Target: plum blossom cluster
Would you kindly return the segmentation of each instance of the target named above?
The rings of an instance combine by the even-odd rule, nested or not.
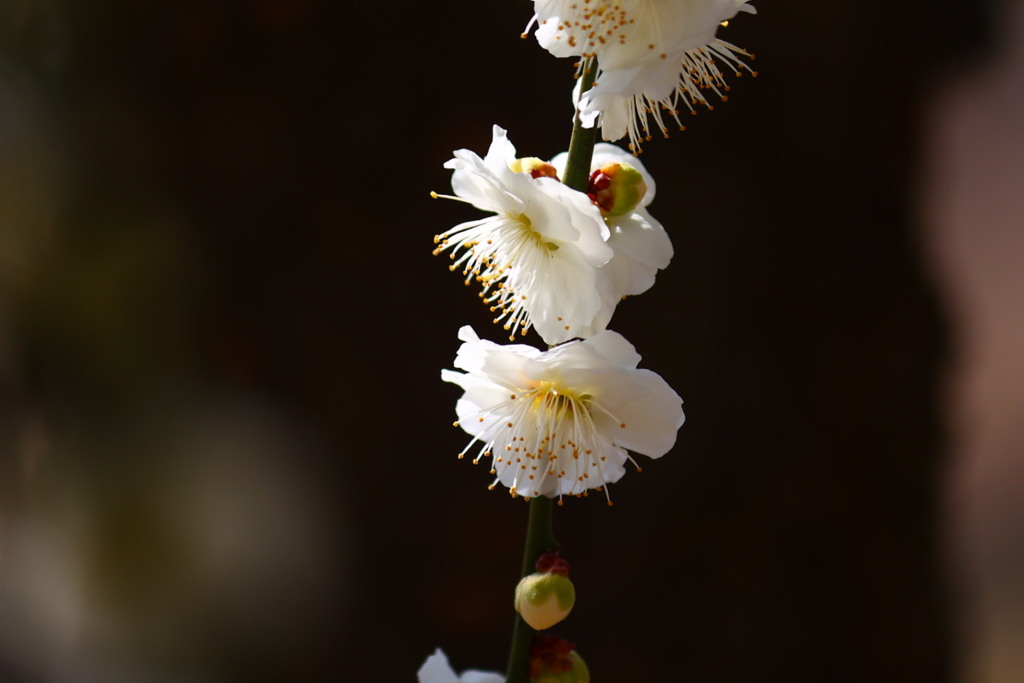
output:
[[[593,489],[604,491],[623,476],[627,461],[640,468],[628,451],[658,459],[672,447],[684,418],[679,396],[656,373],[638,368],[640,357],[624,337],[605,328],[622,298],[647,291],[672,257],[672,245],[662,225],[647,211],[657,187],[644,165],[620,148],[604,143],[595,146],[587,192],[577,191],[561,183],[568,157],[561,153],[548,162],[532,157],[519,159],[504,130],[495,125],[491,147],[483,159],[469,150],[458,150],[445,167],[452,169],[453,198],[468,202],[492,215],[462,224],[435,237],[436,254],[448,252],[453,270],[461,270],[467,285],[479,285],[481,295],[511,339],[533,328],[551,348],[545,352],[524,344],[501,345],[481,339],[467,326],[458,333],[463,343],[453,365],[462,372],[444,370],[441,377],[465,390],[456,407],[457,424],[473,438],[458,457],[470,456],[475,464],[488,458],[493,488],[502,483],[516,497],[583,495]]]
[[[581,69],[594,57],[600,67],[594,87],[585,93],[576,93],[580,117],[588,128],[600,123],[604,140],[616,140],[628,136],[630,149],[639,152],[641,142],[650,139],[653,126],[666,135],[671,122],[683,128],[678,116],[683,108],[694,114],[696,106],[712,108],[708,93],[724,100],[729,89],[725,79],[728,74],[740,76],[744,70],[756,76],[744,60],[750,53],[716,36],[717,30],[740,12],[756,13],[754,7],[743,0],[534,0],[535,14],[529,26],[537,25],[536,37],[540,45],[557,57],[578,57]]]
[[[576,119],[571,150],[548,160],[518,155],[505,130],[495,125],[486,155],[460,148],[449,162],[453,195],[432,195],[467,203],[486,214],[436,235],[434,255],[444,255],[492,313],[511,343],[500,344],[481,338],[470,326],[462,326],[453,370],[442,370],[441,378],[463,390],[456,404],[456,423],[470,438],[458,457],[488,463],[492,489],[503,485],[513,497],[539,498],[532,507],[526,557],[541,556],[515,589],[517,623],[508,673],[509,683],[590,683],[589,669],[571,642],[541,632],[563,621],[577,600],[566,563],[539,531],[550,500],[602,491],[610,504],[609,485],[622,479],[629,463],[641,470],[633,454],[658,459],[672,449],[684,420],[681,397],[657,374],[640,366],[641,356],[623,336],[607,328],[619,303],[651,288],[674,254],[667,232],[648,210],[657,193],[654,178],[634,156],[656,127],[665,134],[683,109],[712,108],[710,97],[726,98],[726,75],[754,74],[743,59],[753,55],[717,37],[718,29],[740,12],[755,12],[745,0],[534,0],[536,35],[539,44],[557,57],[577,57]],[[470,670],[458,676],[439,649],[418,672],[420,683],[502,683],[500,674]],[[594,144],[598,124],[606,141],[628,138],[633,155],[611,144]],[[533,330],[547,346],[546,350],[514,341]]]

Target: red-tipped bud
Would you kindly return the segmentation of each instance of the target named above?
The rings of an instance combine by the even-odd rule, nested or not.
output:
[[[559,552],[556,550],[546,552],[542,554],[535,564],[535,571],[542,573],[556,573],[568,578],[570,567],[568,561],[560,557]]]
[[[586,664],[575,650],[573,644],[560,638],[546,635],[538,635],[531,646],[530,676],[533,683],[589,683],[590,677]]]
[[[617,216],[628,214],[640,203],[647,191],[647,185],[640,171],[626,163],[612,162],[591,173],[588,185],[588,194],[606,215]]]
[[[554,166],[536,157],[526,157],[514,160],[510,165],[510,169],[518,173],[529,173],[533,178],[546,177],[558,179],[557,171]]]

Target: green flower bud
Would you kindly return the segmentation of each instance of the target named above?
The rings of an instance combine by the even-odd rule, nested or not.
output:
[[[573,643],[554,636],[540,634],[535,637],[531,646],[529,674],[533,683],[589,683],[590,677],[586,664],[576,651]]]
[[[607,216],[619,216],[628,214],[640,203],[647,191],[647,185],[640,171],[626,163],[612,162],[592,172],[588,185],[588,194]]]
[[[528,173],[534,178],[543,177],[558,178],[557,171],[554,166],[536,157],[527,157],[514,160],[510,165],[510,169],[514,172],[519,173]]]
[[[575,602],[575,591],[571,580],[559,573],[535,573],[521,579],[515,590],[515,608],[526,623],[536,630],[544,630],[564,620],[572,610]]]
[[[568,654],[566,658],[571,664],[567,670],[542,669],[540,675],[532,679],[534,683],[590,683],[590,677],[589,671],[584,661],[575,650]]]

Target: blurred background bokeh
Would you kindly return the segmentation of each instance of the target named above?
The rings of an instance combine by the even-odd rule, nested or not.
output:
[[[294,681],[408,681],[433,648],[443,646],[457,668],[503,669],[527,506],[487,487],[487,472],[454,458],[466,440],[451,424],[457,389],[438,380],[454,356],[460,324],[498,339],[478,298],[430,254],[433,234],[477,214],[470,207],[428,198],[449,186],[443,163],[457,147],[485,151],[493,122],[503,125],[523,155],[552,156],[568,143],[572,67],[518,37],[532,12],[526,0],[370,5],[309,0],[130,2],[123,0],[9,0],[0,7],[0,681],[7,683]],[[846,4],[757,2],[760,15],[732,21],[723,36],[756,52],[759,77],[735,80],[729,102],[687,121],[687,131],[649,144],[643,157],[660,190],[651,209],[672,234],[677,256],[649,293],[622,303],[612,323],[685,398],[688,419],[674,452],[613,486],[614,509],[599,497],[567,502],[555,519],[581,599],[557,633],[578,643],[597,681],[856,681],[1010,683],[1024,678],[1024,360],[1024,12],[1022,4],[867,0]]]

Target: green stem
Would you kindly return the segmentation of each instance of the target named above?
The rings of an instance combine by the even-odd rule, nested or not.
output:
[[[536,560],[544,553],[558,548],[558,543],[553,534],[552,527],[552,514],[553,500],[545,496],[538,496],[529,501],[529,516],[521,575],[525,576],[534,573]],[[516,614],[506,678],[506,683],[528,683],[529,651],[536,631],[532,628]]]
[[[552,530],[553,499],[543,496],[536,496],[529,502],[529,516],[521,576],[528,576],[534,572],[537,559],[545,552],[555,550],[559,547]],[[570,141],[563,183],[572,189],[585,192],[589,182],[591,161],[598,128],[584,128],[577,111]],[[536,632],[516,614],[509,659],[506,675],[506,683],[529,683],[529,650]],[[584,66],[581,85],[581,93],[592,87],[597,71],[597,59],[591,59]]]
[[[583,192],[587,190],[590,174],[590,166],[597,135],[597,127],[584,129],[577,111],[570,141],[565,171],[563,175],[563,183],[571,188]],[[595,80],[597,69],[597,62],[595,57],[584,63],[581,86],[581,94],[589,90]]]

